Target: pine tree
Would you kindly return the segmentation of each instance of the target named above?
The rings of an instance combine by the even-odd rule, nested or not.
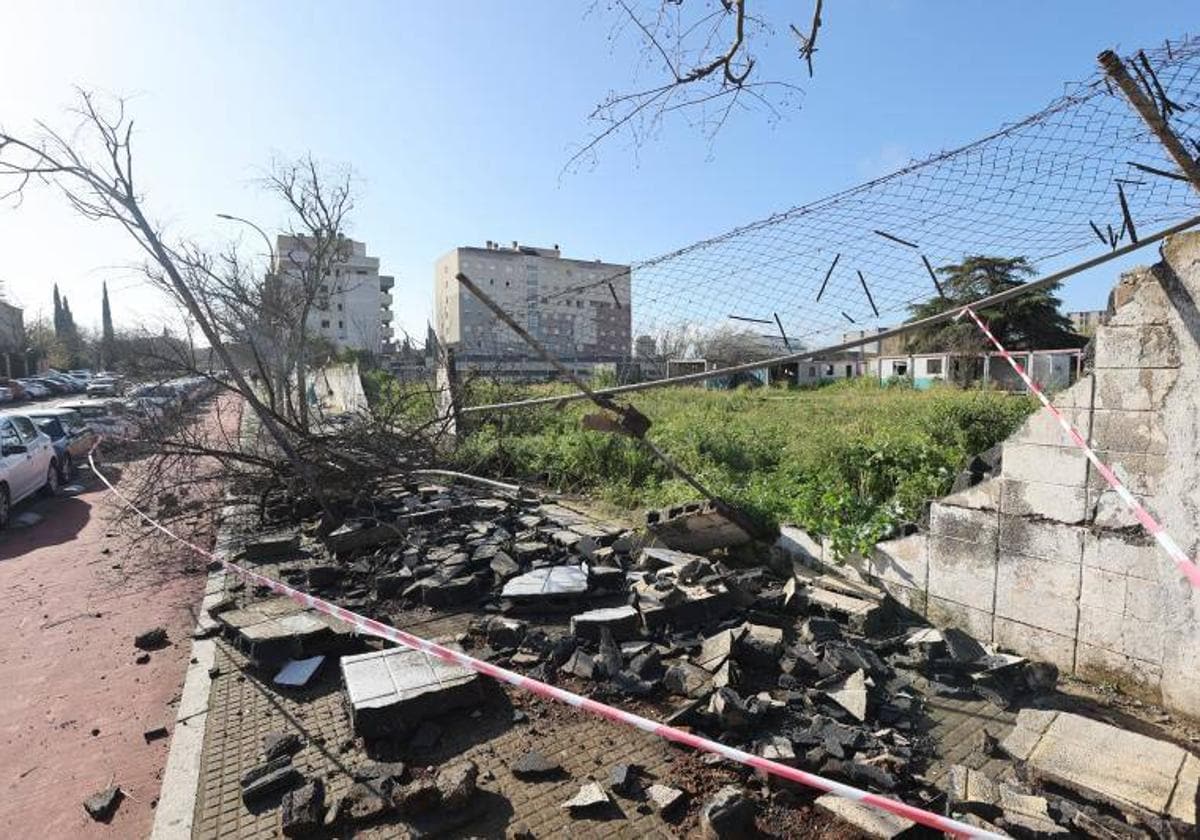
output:
[[[72,313],[69,306],[69,302],[65,294],[62,298],[62,311],[61,315],[62,321],[62,327],[61,336],[65,338],[71,337],[76,334],[76,328]]]
[[[115,338],[109,299],[108,295],[106,281],[102,286],[102,339],[107,344],[111,344]]]
[[[60,338],[63,334],[63,328],[62,305],[59,291],[56,282],[53,288],[53,303],[54,307],[53,322],[55,336]]]

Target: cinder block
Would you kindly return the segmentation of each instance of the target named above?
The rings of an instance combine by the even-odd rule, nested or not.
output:
[[[920,533],[876,544],[868,560],[868,571],[874,577],[881,580],[897,583],[905,587],[923,590],[927,588],[928,566],[928,536]]]
[[[1092,374],[1086,374],[1069,387],[1055,394],[1053,401],[1060,411],[1067,409],[1089,409],[1093,406],[1094,380]]]
[[[790,525],[782,525],[780,529],[780,534],[775,545],[791,558],[798,561],[807,566],[815,568],[821,565],[824,555],[822,543],[813,537],[804,529]]]
[[[1122,615],[1105,610],[1081,605],[1079,612],[1079,623],[1077,637],[1079,642],[1114,652],[1120,652],[1122,645],[1122,636],[1121,631]]]
[[[1054,560],[1059,562],[1076,564],[1080,563],[1085,529],[1055,522],[1002,514],[1000,518],[999,543],[1000,552]]]
[[[1089,566],[1083,566],[1082,571],[1080,606],[1110,613],[1117,616],[1124,615],[1126,608],[1126,585],[1128,578],[1125,574],[1104,570]]]
[[[1174,564],[1164,558],[1164,562],[1170,564],[1170,568],[1165,577],[1149,580],[1127,576],[1125,587],[1125,614],[1134,620],[1151,621],[1164,621],[1164,604],[1186,603],[1191,596],[1189,583],[1175,572]]]
[[[1029,417],[1016,432],[1005,441],[1004,461],[1007,462],[1009,448],[1016,445],[1030,445],[1072,447],[1073,443],[1071,438],[1051,412],[1043,407]],[[1090,428],[1090,407],[1067,407],[1059,406],[1061,413],[1086,439]]]
[[[995,512],[961,508],[935,501],[931,506],[929,530],[931,534],[967,541],[980,542],[994,542],[997,530],[997,516]]]
[[[1102,451],[1096,452],[1101,461],[1109,466],[1132,493],[1146,495],[1154,495],[1159,490],[1160,480],[1168,465],[1168,457],[1160,454]],[[1098,470],[1092,469],[1089,475],[1089,486],[1092,490],[1102,492],[1110,487]]]
[[[999,510],[1000,492],[1000,482],[996,479],[987,479],[974,486],[942,498],[941,503],[950,506],[985,511],[995,511]]]
[[[1166,626],[1157,621],[1138,619],[1127,614],[1121,615],[1081,606],[1078,638],[1080,642],[1117,653],[1127,657],[1158,665],[1162,664],[1169,635]]]
[[[1097,330],[1094,369],[1117,368],[1163,368],[1178,367],[1180,363],[1178,346],[1172,330],[1164,324],[1134,326],[1104,326]]]
[[[930,595],[990,613],[993,606],[996,549],[994,544],[971,542],[935,535],[930,538],[928,560],[928,590]]]
[[[1113,530],[1140,528],[1139,520],[1114,489],[1088,489],[1088,507],[1091,519],[1097,527]],[[1153,514],[1155,508],[1153,496],[1135,493],[1133,495],[1140,505]]]
[[[1165,454],[1167,450],[1167,440],[1160,411],[1120,411],[1098,410],[1093,413],[1092,429],[1090,442],[1096,450],[1124,452]]]
[[[996,616],[994,628],[994,643],[997,647],[1013,651],[1029,658],[1053,663],[1063,672],[1070,673],[1074,665],[1075,641],[1073,637],[1061,635],[1044,629]]]
[[[925,590],[909,587],[892,581],[881,579],[875,579],[874,584],[884,591],[896,601],[909,610],[918,615],[924,617],[927,611],[928,597]]]
[[[1075,673],[1082,678],[1098,682],[1115,683],[1125,691],[1153,702],[1159,702],[1159,688],[1162,677],[1162,668],[1157,665],[1130,658],[1115,652],[1079,642],[1076,649]]]
[[[1070,637],[1074,637],[1078,616],[1079,566],[1070,564],[1018,555],[1007,555],[1001,551],[996,586],[996,617],[1002,617]]]
[[[1087,493],[1085,487],[1071,487],[1041,482],[1020,481],[1006,478],[1001,480],[1001,513],[1019,516],[1032,516],[1072,524],[1083,522],[1087,514]]]
[[[1179,375],[1178,368],[1123,369],[1117,368],[1100,370],[1095,373],[1095,408],[1109,410],[1145,411],[1160,409]]]
[[[1115,312],[1108,319],[1108,327],[1137,327],[1147,325],[1168,325],[1173,307],[1162,286],[1148,268],[1140,268],[1122,275],[1114,293]]]
[[[992,639],[993,616],[990,610],[979,610],[931,595],[927,598],[926,619],[932,624],[939,627],[953,627],[962,630],[981,642],[990,643]]]
[[[1086,483],[1088,462],[1081,449],[1074,447],[1006,443],[1003,450],[1002,473],[1004,478],[1025,481],[1035,481],[1068,486],[1082,486]]]
[[[1083,565],[1126,574],[1131,577],[1152,580],[1157,578],[1160,565],[1167,561],[1160,556],[1160,551],[1153,539],[1143,534],[1130,535],[1106,532],[1084,534]]]

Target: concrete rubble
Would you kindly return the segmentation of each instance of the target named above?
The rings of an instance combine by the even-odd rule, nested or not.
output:
[[[1183,749],[1065,713],[1030,709],[1055,690],[1056,667],[1004,652],[959,630],[928,627],[870,584],[786,562],[713,522],[714,509],[701,505],[660,517],[649,537],[600,524],[561,505],[498,497],[437,485],[397,484],[368,517],[319,538],[309,525],[246,543],[246,559],[278,561],[280,575],[352,610],[385,621],[406,610],[472,614],[466,632],[448,641],[474,656],[613,705],[650,704],[660,719],[749,752],[935,810],[943,809],[1020,836],[1054,836],[1067,832],[1123,837],[1120,824],[1160,837],[1194,829],[1200,760]],[[571,784],[576,793],[561,807],[581,819],[633,801],[668,820],[687,811],[704,837],[739,837],[751,832],[762,801],[795,789],[771,781],[760,798],[735,785],[701,797],[669,777],[645,777],[631,764],[610,765],[605,783],[570,776],[557,760],[534,750],[491,767],[451,761],[417,774],[401,763],[376,762],[356,771],[352,789],[328,804],[290,760],[300,746],[281,735],[267,744],[263,762],[241,780],[247,802],[283,792],[288,825],[359,825],[387,817],[407,822],[416,836],[445,827],[434,814],[470,815],[478,776],[507,773],[524,784]],[[345,626],[281,597],[239,598],[216,611],[214,618],[257,664],[273,663],[271,675],[290,660],[323,655],[335,659],[353,729],[366,745],[410,759],[436,747],[445,727],[469,726],[468,716],[488,702],[492,684],[475,672],[426,654],[357,638]],[[1012,771],[1001,779],[959,766],[937,785],[925,778],[939,747],[928,735],[928,705],[940,698],[988,702],[998,710],[1020,708],[1016,730],[989,748]],[[814,805],[873,837],[901,837],[913,833],[913,823],[836,797],[821,796]],[[511,713],[513,725],[529,720],[519,708]],[[720,545],[695,551],[703,538]],[[1096,763],[1097,753],[1120,758]]]

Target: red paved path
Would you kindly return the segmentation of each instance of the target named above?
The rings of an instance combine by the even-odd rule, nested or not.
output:
[[[82,495],[24,502],[14,513],[32,510],[46,517],[37,526],[0,531],[0,835],[9,837],[72,838],[81,837],[139,838],[149,835],[170,739],[145,742],[143,732],[163,725],[173,731],[178,698],[191,649],[190,635],[206,578],[200,561],[175,547],[151,560],[152,548],[130,548],[108,521],[118,503],[88,471],[81,469]],[[82,800],[114,783],[127,793],[110,824],[95,823],[83,810]],[[151,653],[149,664],[137,665],[133,636],[159,624],[167,629],[172,645]],[[120,470],[102,467],[114,479]]]

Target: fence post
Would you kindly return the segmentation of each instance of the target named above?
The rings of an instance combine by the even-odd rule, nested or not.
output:
[[[1200,167],[1168,124],[1165,116],[1130,75],[1120,57],[1113,51],[1107,50],[1098,55],[1098,61],[1108,76],[1120,89],[1127,99],[1162,145],[1196,191],[1200,193]]]

